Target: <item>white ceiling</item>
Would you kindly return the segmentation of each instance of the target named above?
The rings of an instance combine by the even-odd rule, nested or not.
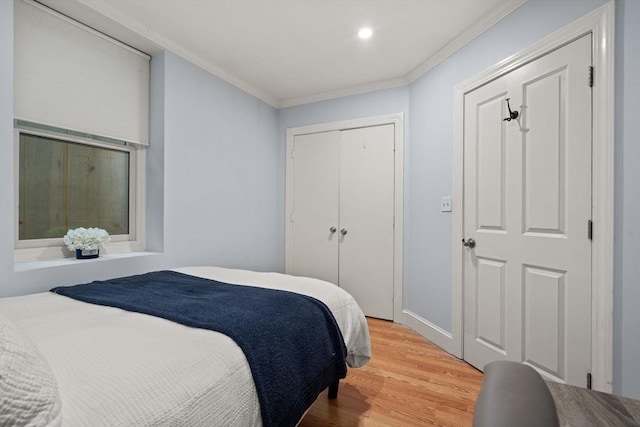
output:
[[[526,0],[38,0],[46,5],[151,54],[164,49],[170,50],[276,107],[287,106],[410,83]],[[375,33],[369,40],[360,40],[356,35],[361,26],[370,26]]]

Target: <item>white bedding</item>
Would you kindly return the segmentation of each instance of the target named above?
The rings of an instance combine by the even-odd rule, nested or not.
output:
[[[212,331],[190,328],[159,318],[81,302],[48,292],[32,295],[0,299],[0,312],[13,321],[36,345],[49,364],[57,381],[62,407],[62,425],[67,426],[140,426],[168,425],[207,426],[261,426],[259,403],[247,361],[239,347],[228,337]],[[347,362],[350,367],[362,367],[370,359],[370,342],[365,318],[355,301],[347,292],[332,284],[314,279],[289,276],[276,273],[261,273],[212,267],[185,267],[175,271],[229,283],[250,285],[287,290],[311,296],[324,302],[333,313],[343,335],[348,353]]]

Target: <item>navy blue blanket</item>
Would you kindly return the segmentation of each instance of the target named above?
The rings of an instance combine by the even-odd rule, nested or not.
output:
[[[171,271],[161,271],[74,286],[52,288],[52,292],[86,302],[114,307],[164,318],[188,326],[216,331],[231,337],[244,352],[249,364],[260,401],[262,419],[264,426],[294,426],[322,391],[332,383],[346,376],[346,350],[341,333],[331,312],[323,303],[313,298],[291,292],[247,286],[231,285]]]

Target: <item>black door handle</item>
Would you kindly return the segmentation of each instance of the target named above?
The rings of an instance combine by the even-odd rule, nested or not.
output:
[[[465,241],[464,237],[462,240],[462,243],[463,245],[472,249],[476,246],[476,243],[474,239],[472,238],[469,239]]]

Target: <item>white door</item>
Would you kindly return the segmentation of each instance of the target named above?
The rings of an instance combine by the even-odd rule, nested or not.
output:
[[[464,126],[464,234],[467,244],[472,238],[476,246],[464,248],[464,359],[480,369],[493,360],[512,360],[529,364],[549,379],[585,387],[591,356],[591,244],[588,231],[591,213],[591,89],[588,84],[588,68],[591,64],[591,35],[583,37],[465,95]],[[518,119],[503,121],[509,116],[507,98],[512,110],[520,112]]]
[[[339,224],[339,159],[340,149],[339,145],[340,131],[335,131],[295,136],[293,147],[293,181],[292,256],[292,269],[289,274],[318,278],[338,285],[338,235],[337,228]]]
[[[290,274],[318,278],[341,286],[354,297],[366,315],[386,319],[393,320],[394,276],[394,150],[395,130],[393,124],[294,136],[293,142],[292,226]]]
[[[340,228],[339,285],[354,297],[366,315],[389,320],[393,319],[394,201],[394,124],[340,131]]]

